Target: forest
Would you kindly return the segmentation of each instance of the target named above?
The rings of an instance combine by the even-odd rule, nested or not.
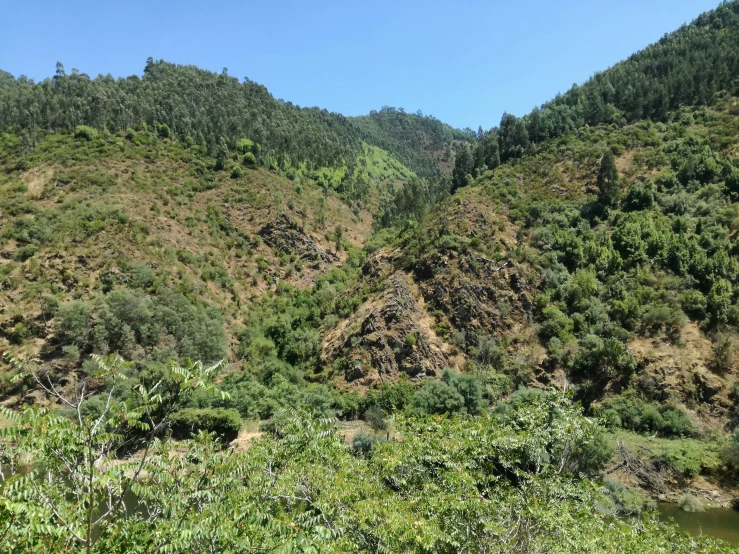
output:
[[[737,546],[708,536],[690,536],[658,516],[657,500],[695,512],[739,502],[739,1],[728,2],[518,119],[507,112],[493,129],[457,130],[434,117],[388,106],[356,118],[278,100],[254,81],[149,58],[140,77],[92,77],[58,63],[54,76],[39,82],[0,71],[0,483],[0,552],[735,552]]]

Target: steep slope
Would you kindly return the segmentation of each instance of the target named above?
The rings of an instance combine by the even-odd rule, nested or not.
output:
[[[42,371],[69,387],[94,373],[88,354],[118,352],[135,363],[128,376],[144,384],[166,373],[166,359],[230,360],[219,381],[229,398],[192,400],[192,409],[232,409],[275,430],[288,411],[299,407],[348,418],[375,413],[378,427],[391,412],[476,414],[502,400],[539,394],[525,387],[569,390],[591,415],[600,416],[618,440],[640,433],[671,442],[642,465],[658,475],[651,483],[728,476],[730,463],[719,456],[739,418],[737,348],[739,333],[739,105],[732,82],[739,70],[730,59],[739,31],[739,2],[731,2],[524,118],[505,115],[499,127],[479,136],[454,130],[435,119],[388,108],[354,119],[276,101],[258,84],[151,60],[142,79],[118,80],[63,74],[39,84],[0,75],[1,136],[0,174],[0,347],[36,360]],[[9,404],[43,399],[31,382],[14,380],[18,367],[7,365],[0,375],[0,394]],[[95,402],[99,405],[108,384],[94,381]],[[696,46],[705,46],[706,55],[681,55]],[[705,457],[694,451],[716,436]],[[715,69],[715,78],[704,75],[704,65]]]
[[[392,153],[399,160],[422,176],[431,178],[451,171],[454,161],[454,146],[456,142],[463,141],[468,142],[472,140],[471,134],[452,128],[432,116],[425,116],[421,112],[414,114],[390,107],[384,107],[378,111],[373,111],[367,116],[351,118],[360,130],[365,141]]]
[[[159,130],[163,135],[190,145],[197,145],[214,157],[225,160],[231,152],[238,149],[237,142],[248,138],[253,144],[255,163],[292,174],[302,167],[311,170],[348,168],[348,176],[342,172],[331,186],[336,189],[342,181],[352,180],[354,166],[363,163],[367,145],[383,150],[415,172],[430,177],[438,174],[440,168],[450,170],[452,140],[464,138],[464,134],[434,119],[385,109],[366,118],[349,118],[317,108],[304,108],[274,98],[265,87],[246,78],[241,82],[224,71],[220,74],[149,58],[141,76],[114,79],[109,75],[92,78],[75,70],[69,75],[58,62],[55,77],[37,83],[24,77],[16,79],[6,72],[0,71],[0,129],[22,129],[20,135],[26,148],[33,147],[44,134],[50,132],[73,132],[78,125],[86,125],[98,130],[124,130],[144,124]],[[344,182],[344,189],[354,184]]]
[[[513,341],[528,343],[531,349],[524,366],[532,367],[540,383],[574,381],[587,404],[635,390],[664,411],[677,404],[696,428],[733,426],[739,291],[735,290],[739,260],[736,240],[739,222],[734,162],[739,140],[739,118],[733,113],[738,100],[728,96],[713,108],[687,108],[672,115],[670,123],[642,122],[625,127],[586,127],[565,138],[544,143],[533,153],[511,161],[481,176],[472,186],[462,188],[403,244],[404,266],[412,268],[428,307],[437,311],[465,351],[468,364],[478,365],[480,337],[487,334],[509,344],[512,328],[524,335]],[[670,433],[667,423],[646,420],[613,404],[624,427]],[[615,197],[608,197],[599,186],[606,152],[616,153],[614,170],[619,179]],[[497,361],[497,367],[515,379],[520,378],[510,359]]]
[[[716,95],[726,91],[735,95],[739,70],[739,45],[736,40],[737,27],[739,27],[739,2],[722,2],[715,10],[703,14],[690,24],[686,25],[607,70],[596,73],[593,78],[544,104],[525,117],[528,139],[535,143],[566,135],[584,126],[625,122],[631,123],[645,119],[664,122],[674,110],[684,106],[709,106],[715,102]]]
[[[342,228],[341,244],[346,250],[362,246],[372,231],[372,214],[349,206],[308,179],[292,180],[259,168],[213,171],[214,161],[199,151],[143,131],[127,135],[101,135],[97,137],[52,135],[40,141],[31,154],[25,156],[19,140],[11,135],[2,135],[0,220],[2,293],[0,297],[0,340],[16,352],[74,369],[87,352],[120,349],[135,360],[160,359],[168,353],[212,360],[227,355],[235,360],[235,336],[250,305],[280,284],[309,289],[319,276],[340,265],[347,254],[336,249],[335,229]],[[181,310],[179,323],[169,322],[164,310]]]

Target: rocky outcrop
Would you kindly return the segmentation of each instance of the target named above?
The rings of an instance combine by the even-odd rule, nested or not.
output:
[[[526,319],[526,314],[533,309],[528,291],[531,287],[515,264],[510,261],[497,262],[474,253],[460,254],[454,252],[444,255],[437,252],[422,260],[415,266],[415,274],[424,298],[430,307],[445,314],[455,329],[464,331],[468,343],[475,345],[482,335],[494,335],[504,333]]]
[[[340,358],[345,360],[344,378],[347,383],[360,386],[368,386],[380,382],[396,382],[403,373],[412,379],[423,379],[437,376],[448,363],[440,340],[421,324],[423,312],[408,286],[406,273],[396,272],[387,279],[387,286],[381,294],[361,306],[353,318],[346,322],[345,327],[335,340],[327,345],[326,355],[332,359]]]
[[[681,328],[680,343],[676,344],[656,338],[636,337],[629,342],[629,346],[640,366],[639,390],[645,397],[657,402],[678,401],[691,413],[699,424],[714,427],[726,420],[734,405],[734,400],[732,395],[734,378],[733,374],[722,374],[714,370],[712,342],[700,330],[697,324],[690,322]]]
[[[309,264],[315,269],[324,269],[326,265],[338,260],[337,256],[321,246],[295,222],[284,214],[280,214],[277,218],[263,226],[258,232],[264,243],[276,251],[288,254],[294,254]]]

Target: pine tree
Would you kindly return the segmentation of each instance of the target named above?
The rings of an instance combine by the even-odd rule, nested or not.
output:
[[[343,229],[340,225],[336,225],[334,236],[335,240],[335,250],[337,254],[341,249],[342,240],[343,236]]]
[[[603,156],[597,180],[597,185],[599,193],[599,200],[601,204],[607,207],[613,206],[617,203],[620,190],[620,184],[614,156],[609,149]]]
[[[468,184],[471,175],[474,170],[474,160],[469,148],[467,145],[463,145],[456,154],[455,165],[452,175],[452,192]]]

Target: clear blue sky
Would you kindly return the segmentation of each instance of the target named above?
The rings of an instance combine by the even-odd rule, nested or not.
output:
[[[455,1],[419,0],[374,1],[340,0],[313,1],[279,0],[206,2],[202,0],[85,0],[51,1],[5,1],[0,39],[0,69],[37,79],[53,75],[56,61],[94,76],[109,73],[116,77],[142,73],[147,57],[203,67],[217,72],[227,66],[230,75],[263,83],[276,96],[303,106],[319,106],[348,115],[358,115],[388,105],[431,114],[459,128],[497,125],[504,110],[519,115],[624,58],[718,4],[720,0],[459,0]]]

